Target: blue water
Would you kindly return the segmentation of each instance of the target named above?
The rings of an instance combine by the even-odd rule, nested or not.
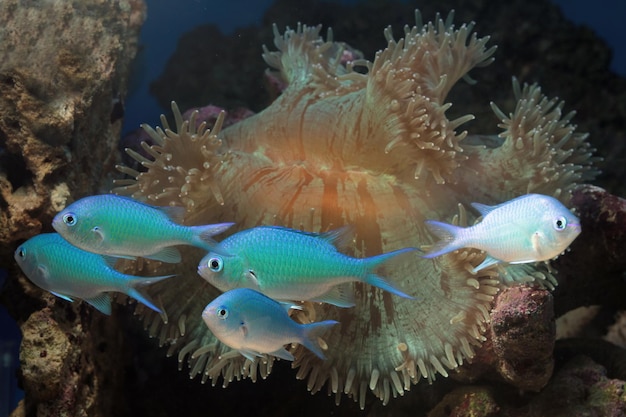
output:
[[[19,329],[4,307],[0,304],[0,417],[6,417],[15,407],[24,394],[17,386],[16,372],[19,366],[19,344],[21,339],[21,335]],[[4,269],[0,269],[0,291],[7,278],[7,271]]]

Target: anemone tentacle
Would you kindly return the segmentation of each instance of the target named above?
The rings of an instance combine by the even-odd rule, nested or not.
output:
[[[145,128],[156,144],[142,146],[147,156],[129,152],[146,170],[141,172],[124,166],[118,169],[132,178],[122,180],[114,191],[162,205],[179,205],[187,208],[186,224],[235,221],[232,232],[263,224],[275,224],[319,233],[349,224],[355,228],[354,240],[343,250],[351,256],[368,257],[406,247],[423,247],[434,241],[423,223],[428,218],[465,225],[477,220],[458,203],[498,203],[531,191],[558,196],[567,204],[568,193],[577,183],[594,177],[593,158],[584,135],[575,132],[571,114],[562,116],[562,103],[544,97],[537,86],[514,87],[518,105],[509,116],[492,105],[504,131],[492,146],[465,143],[466,132],[456,131],[471,115],[449,121],[445,114],[451,104],[444,102],[452,86],[473,68],[490,64],[494,48],[472,33],[473,23],[454,29],[451,16],[423,25],[418,12],[415,26],[405,29],[404,38],[397,41],[386,31],[388,45],[370,64],[347,46],[319,36],[321,27],[300,26],[281,35],[275,27],[276,53],[264,48],[264,60],[289,83],[281,95],[263,111],[221,131],[221,118],[212,131],[184,119],[174,105],[175,130],[162,118],[163,128]],[[316,393],[324,387],[339,400],[343,392],[364,406],[368,390],[384,402],[403,394],[421,379],[432,381],[471,360],[482,343],[493,297],[503,285],[533,281],[551,289],[557,284],[550,270],[534,265],[500,265],[472,272],[486,255],[475,249],[463,249],[427,261],[416,254],[403,256],[377,271],[415,299],[404,299],[364,284],[354,284],[356,307],[344,310],[327,304],[306,303],[292,318],[302,322],[332,319],[341,322],[324,335],[325,362],[300,345],[287,348],[295,355],[296,378],[306,379],[309,390]],[[203,253],[193,249],[185,250],[177,279],[155,284],[146,290],[167,312],[167,318],[137,306],[148,329],[183,364],[187,363],[192,377],[200,375],[202,381],[223,379],[223,386],[236,379],[264,377],[272,370],[273,357],[248,361],[219,342],[202,322],[201,311],[219,292],[196,275],[196,267]],[[140,266],[162,274],[172,267],[150,262]],[[345,50],[355,60],[342,62]],[[368,70],[364,74],[354,71],[355,64]]]

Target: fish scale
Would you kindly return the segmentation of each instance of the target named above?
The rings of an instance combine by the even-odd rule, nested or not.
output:
[[[14,258],[25,274],[30,280],[42,289],[49,291],[55,295],[68,301],[79,298],[84,300],[105,314],[111,314],[111,300],[107,293],[112,291],[121,292],[136,299],[157,312],[161,312],[147,296],[140,291],[140,287],[160,281],[173,276],[145,277],[137,277],[120,273],[112,267],[114,260],[82,250],[70,244],[57,233],[45,233],[33,237],[18,247],[15,252]]]
[[[86,197],[71,204],[56,215],[52,224],[54,229],[72,244],[84,250],[100,254],[128,258],[142,257],[172,263],[180,262],[181,258],[179,251],[172,246],[184,244],[196,246],[208,250],[213,249],[217,244],[211,237],[231,227],[232,223],[196,226],[185,226],[180,223],[186,210],[181,207],[158,207],[142,203],[130,198],[109,194]]]
[[[351,257],[338,252],[334,244],[348,231],[344,229],[318,234],[274,226],[263,226],[239,232],[223,240],[218,247],[218,252],[209,252],[201,261],[198,268],[199,274],[218,289],[225,291],[236,288],[250,288],[258,290],[270,297],[284,301],[307,300],[327,302],[343,307],[353,306],[353,294],[345,288],[338,288],[341,284],[358,281],[365,282],[406,298],[412,298],[373,272],[382,264],[403,253],[414,251],[416,248],[406,248],[369,258],[360,259]],[[221,265],[212,269],[211,261]]]
[[[472,206],[482,214],[483,219],[475,225],[465,228],[428,219],[426,225],[432,233],[440,239],[424,257],[433,258],[463,248],[474,248],[488,252],[485,260],[472,271],[476,272],[493,264],[504,262],[516,264],[550,260],[562,253],[581,232],[579,219],[557,200],[549,196],[537,194],[527,194],[495,206],[473,203]]]
[[[294,342],[304,345],[321,359],[326,359],[316,339],[339,322],[330,320],[315,323],[301,324],[294,321],[288,316],[288,307],[256,291],[246,288],[229,290],[216,298],[206,306],[202,313],[202,317],[207,326],[221,342],[238,351],[252,361],[263,354],[270,354],[288,360],[294,360],[294,356],[283,347]]]

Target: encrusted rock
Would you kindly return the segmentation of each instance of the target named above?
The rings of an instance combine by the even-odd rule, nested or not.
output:
[[[23,342],[20,349],[21,372],[24,380],[30,382],[28,388],[29,400],[36,402],[48,401],[58,396],[61,389],[61,378],[66,375],[66,368],[69,363],[71,348],[71,343],[67,334],[61,329],[56,321],[51,317],[49,309],[34,312],[21,327],[23,335]]]
[[[553,296],[546,290],[520,286],[505,289],[497,295],[495,308],[491,311],[491,338],[493,346],[493,351],[497,358],[497,369],[507,382],[521,389],[526,390],[538,391],[545,385],[552,374],[553,364],[552,352],[554,347],[555,335],[555,327],[553,307]]]
[[[80,303],[69,304],[50,295],[48,306],[42,310],[41,291],[21,277],[13,260],[13,252],[19,242],[43,231],[51,231],[50,220],[54,214],[72,200],[107,189],[110,175],[119,157],[117,150],[121,121],[122,98],[126,92],[131,60],[135,56],[140,28],[145,16],[144,0],[67,0],[51,1],[1,0],[0,5],[0,265],[11,268],[11,277],[3,288],[2,301],[22,327],[21,368],[20,383],[25,392],[25,399],[16,412],[31,416],[100,416],[119,415],[125,404],[118,401],[123,384],[120,376],[125,368],[112,366],[113,358],[120,358],[122,342],[116,320],[93,314]]]
[[[49,221],[56,211],[74,198],[94,193],[106,186],[106,179],[119,159],[117,145],[121,123],[119,110],[128,79],[130,63],[137,50],[138,33],[145,16],[144,0],[68,0],[49,2],[32,2],[20,0],[3,0],[0,5],[0,208],[0,261],[9,264],[17,242],[49,228]]]

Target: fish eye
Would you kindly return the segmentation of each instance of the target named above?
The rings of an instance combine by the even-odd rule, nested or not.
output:
[[[25,249],[23,247],[19,247],[17,252],[18,256],[23,259],[24,257],[25,259]]]
[[[214,272],[220,272],[223,268],[223,260],[218,257],[214,257],[209,260],[207,264],[210,270]]]
[[[554,227],[557,231],[561,231],[565,229],[567,225],[567,221],[566,218],[561,216],[561,217],[556,218],[554,222]]]
[[[77,220],[76,219],[75,215],[72,213],[67,213],[63,215],[62,219],[65,224],[69,226],[73,226],[75,225]]]
[[[228,310],[224,307],[219,307],[221,308],[217,309],[216,313],[219,319],[225,320],[228,316]]]

